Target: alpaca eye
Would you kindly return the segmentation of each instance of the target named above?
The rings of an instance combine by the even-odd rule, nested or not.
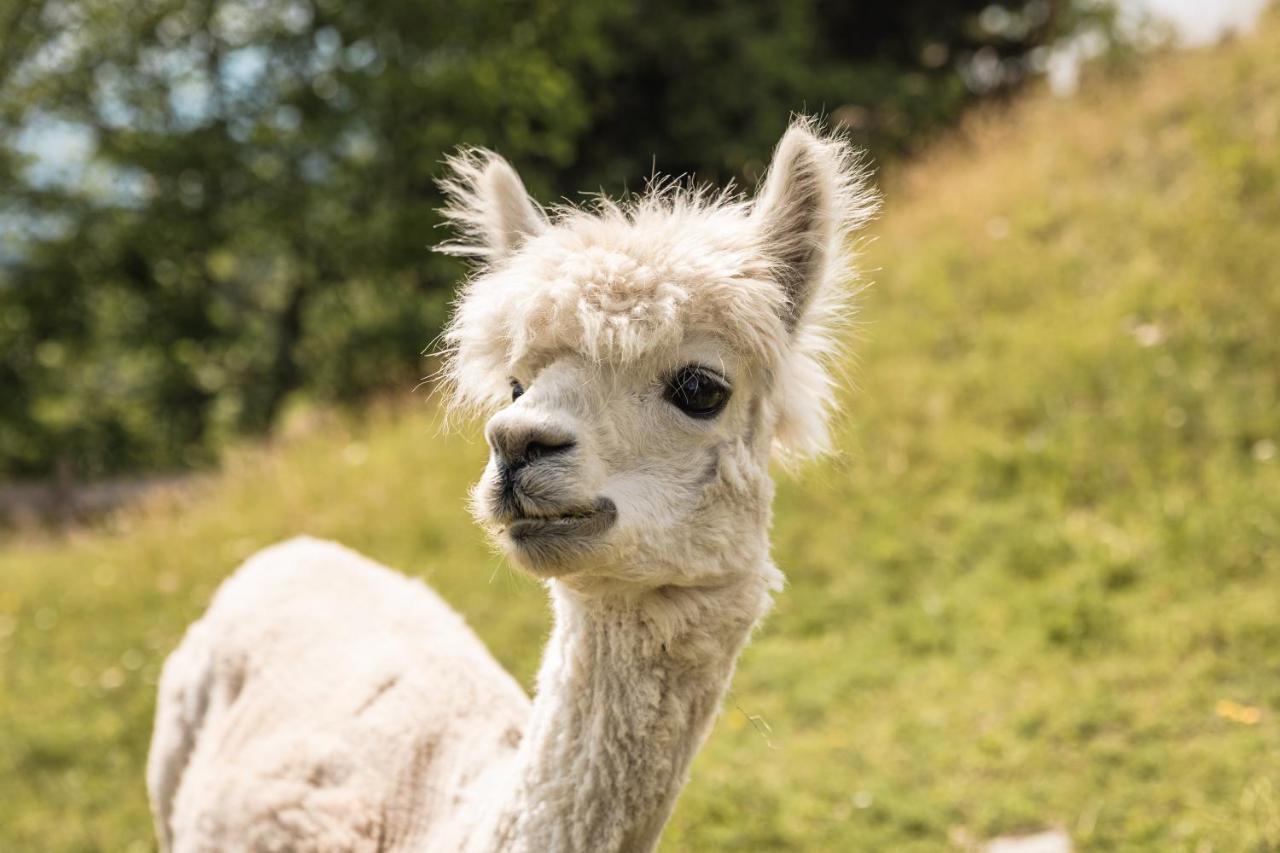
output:
[[[510,380],[512,390],[511,395],[513,402],[525,393],[525,390],[519,381],[514,378]]]
[[[665,391],[665,398],[687,415],[694,418],[707,419],[715,416],[723,409],[730,396],[730,389],[727,383],[718,376],[703,368],[691,366],[683,368],[669,379]]]

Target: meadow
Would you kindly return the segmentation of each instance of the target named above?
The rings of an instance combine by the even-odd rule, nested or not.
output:
[[[1280,61],[1280,16],[1272,15],[1255,35],[1209,51],[1161,56],[1126,74],[1092,77],[1071,101],[1035,95],[975,119],[913,163],[884,176],[887,207],[862,253],[867,281],[851,340],[838,453],[794,470],[780,469],[774,547],[790,584],[742,659],[732,692],[665,835],[662,850],[965,850],[994,835],[1059,826],[1084,850],[1280,851]],[[143,774],[158,667],[222,578],[254,549],[300,532],[336,539],[429,582],[463,613],[503,662],[528,686],[547,625],[542,589],[508,569],[487,547],[462,505],[486,453],[474,424],[443,434],[429,401],[406,390],[404,398],[349,416],[297,409],[272,444],[239,447],[218,474],[81,532],[9,535],[0,546],[0,850],[152,850]]]

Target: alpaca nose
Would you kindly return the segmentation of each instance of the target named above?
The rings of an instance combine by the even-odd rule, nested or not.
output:
[[[500,414],[492,419],[485,429],[485,437],[500,467],[507,471],[513,471],[538,460],[565,454],[576,446],[576,442],[572,432],[564,427],[544,422],[535,423],[504,417]]]

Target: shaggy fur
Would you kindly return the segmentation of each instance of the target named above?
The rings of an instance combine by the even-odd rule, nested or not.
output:
[[[825,366],[848,283],[850,233],[875,206],[847,144],[800,121],[783,137],[757,200],[666,186],[625,205],[601,200],[592,210],[540,210],[506,162],[484,151],[451,160],[449,217],[460,229],[449,250],[478,260],[448,329],[447,381],[455,407],[493,412],[485,431],[492,457],[471,499],[477,517],[516,565],[546,582],[556,617],[531,704],[457,616],[428,589],[336,545],[300,539],[261,552],[236,572],[168,660],[162,678],[147,779],[161,844],[165,850],[642,851],[653,849],[729,683],[737,656],[783,580],[769,556],[772,451],[811,453],[824,447],[832,384]],[[691,418],[666,399],[665,385],[690,366],[717,372],[732,389],[722,411],[709,418]]]
[[[524,192],[517,176],[504,161],[485,153],[467,153],[450,161],[455,177],[443,183],[452,200],[445,213],[461,230],[460,238],[442,247],[455,254],[485,259],[482,268],[464,288],[445,338],[450,356],[446,373],[455,405],[487,412],[508,401],[511,366],[542,352],[578,351],[598,362],[622,366],[649,354],[671,349],[692,334],[707,332],[778,376],[770,401],[779,449],[808,455],[824,451],[834,386],[828,368],[855,272],[851,235],[872,216],[878,204],[858,157],[843,139],[818,136],[810,122],[801,120],[784,136],[755,203],[722,192],[660,184],[628,205],[601,198],[592,209],[557,208],[549,223],[540,212],[519,216],[524,238],[518,258],[511,251],[510,226],[500,225],[503,209],[523,207],[507,195]],[[509,236],[496,247],[491,237],[498,232]]]

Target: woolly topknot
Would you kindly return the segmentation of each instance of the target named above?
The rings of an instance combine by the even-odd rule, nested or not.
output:
[[[754,202],[732,192],[657,182],[645,194],[623,203],[601,198],[586,208],[560,206],[546,214],[530,199],[514,170],[496,153],[468,150],[448,161],[449,175],[440,185],[450,200],[444,214],[459,233],[440,250],[476,259],[476,269],[461,289],[446,333],[443,375],[454,408],[486,411],[507,402],[513,365],[534,355],[573,351],[602,364],[622,366],[643,356],[675,348],[691,334],[713,334],[771,376],[776,447],[787,454],[810,455],[826,450],[834,389],[830,369],[855,277],[852,234],[872,216],[879,205],[862,159],[843,137],[822,132],[811,118],[797,118],[783,136]]]

